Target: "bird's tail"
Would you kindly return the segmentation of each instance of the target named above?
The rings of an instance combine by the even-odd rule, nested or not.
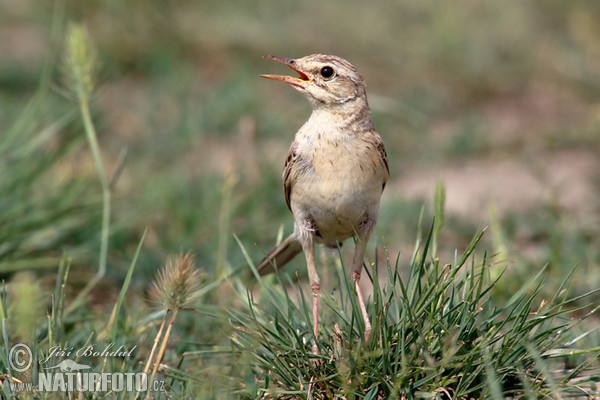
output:
[[[288,236],[288,237],[276,247],[270,251],[264,259],[256,266],[257,270],[261,276],[266,275],[273,272],[277,269],[282,267],[290,261],[302,251],[302,246],[294,234]]]

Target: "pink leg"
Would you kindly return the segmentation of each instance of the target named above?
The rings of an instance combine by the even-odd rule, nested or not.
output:
[[[302,246],[305,255],[311,291],[312,291],[313,303],[312,307],[313,327],[313,332],[315,339],[312,349],[313,354],[319,354],[316,341],[318,340],[318,327],[320,295],[320,281],[316,267],[314,249],[315,249],[313,233],[310,224],[307,220],[304,224],[299,224],[295,225],[299,228],[298,236]]]
[[[362,266],[365,254],[365,249],[373,229],[374,224],[368,219],[361,227],[358,233],[356,242],[352,268],[352,278],[354,282],[358,301],[365,327],[365,339],[368,339],[372,328],[365,304],[360,286],[360,279],[362,270]]]

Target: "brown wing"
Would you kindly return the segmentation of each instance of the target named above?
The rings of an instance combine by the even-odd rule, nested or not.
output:
[[[293,172],[294,170],[294,164],[297,162],[298,156],[296,152],[296,142],[293,142],[290,147],[286,161],[284,167],[283,174],[282,178],[283,178],[285,198],[288,208],[291,212],[291,205],[290,200],[293,183],[295,177]]]
[[[382,190],[384,189],[388,178],[389,178],[389,167],[387,154],[382,140],[378,135],[377,140],[377,149],[381,158],[381,159],[384,164],[387,174],[384,181],[382,186]]]
[[[382,191],[383,191],[386,185],[387,181],[389,177],[389,167],[387,154],[382,140],[380,136],[375,131],[374,133],[373,142],[376,150],[379,156],[379,160],[385,169],[385,174],[383,178]]]
[[[283,177],[285,197],[288,208],[291,210],[291,197],[292,189],[299,176],[308,173],[313,167],[311,161],[306,157],[301,155],[297,150],[297,146],[296,142],[293,142],[289,150],[288,156],[286,160],[283,172]]]

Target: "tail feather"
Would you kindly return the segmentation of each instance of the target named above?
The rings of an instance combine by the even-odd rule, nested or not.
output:
[[[261,276],[274,272],[276,269],[281,268],[290,261],[297,255],[302,252],[302,247],[296,236],[292,234],[276,247],[270,251],[264,259],[256,266],[257,270]]]

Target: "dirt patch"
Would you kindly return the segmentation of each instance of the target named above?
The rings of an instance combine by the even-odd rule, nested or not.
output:
[[[552,201],[567,212],[582,218],[598,211],[599,197],[598,190],[594,183],[600,170],[600,160],[592,151],[582,150],[572,150],[536,154],[532,157],[495,160],[479,160],[459,165],[448,165],[436,170],[430,169],[409,171],[399,180],[390,184],[390,191],[395,195],[407,198],[431,198],[437,181],[442,181],[446,188],[446,206],[448,211],[464,217],[481,219],[487,217],[489,205],[493,205],[499,213],[513,212],[522,213],[536,208],[548,201]]]

